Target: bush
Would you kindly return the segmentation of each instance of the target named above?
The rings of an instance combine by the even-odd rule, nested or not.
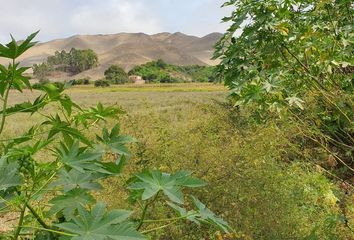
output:
[[[42,79],[40,80],[36,83],[32,84],[32,88],[35,89],[41,89],[42,86],[48,83],[49,83],[51,82],[47,79]]]
[[[40,64],[34,64],[32,68],[34,77],[38,79],[39,80],[45,80],[49,76],[53,69],[51,65],[47,63],[42,63]]]
[[[166,63],[160,59],[160,60],[149,62],[140,66],[136,66],[127,73],[130,75],[137,75],[141,76],[145,80],[154,83],[169,83],[192,82],[213,82],[216,80],[214,72],[215,67],[207,66],[189,65],[191,66],[177,66]]]
[[[88,78],[85,78],[81,79],[74,79],[69,81],[69,82],[72,86],[79,85],[89,85],[90,83],[90,79]]]
[[[95,87],[108,87],[110,86],[110,82],[106,80],[102,79],[103,80],[96,80],[94,84]]]
[[[109,67],[104,73],[106,80],[113,84],[121,84],[128,83],[129,79],[128,75],[124,70],[124,69],[117,65],[113,65]]]
[[[354,88],[352,75],[354,67],[352,63],[353,44],[347,42],[353,40],[352,31],[352,21],[353,9],[350,1],[325,1],[319,5],[317,1],[296,2],[280,6],[274,1],[259,1],[255,3],[230,1],[225,5],[234,5],[235,11],[232,16],[224,19],[232,24],[227,32],[217,45],[216,57],[220,57],[222,61],[218,69],[220,76],[224,76],[226,85],[232,90],[232,96],[236,105],[252,109],[260,121],[266,121],[273,117],[286,118],[300,129],[303,137],[302,145],[304,141],[322,148],[327,153],[329,161],[336,165],[338,177],[347,179],[354,176],[353,162],[354,152],[354,127],[354,104],[352,99]],[[315,162],[330,170],[327,164]],[[240,36],[234,37],[238,30],[242,32]],[[251,22],[244,27],[242,23]],[[252,15],[252,21],[248,20]]]
[[[77,74],[81,72],[92,68],[98,65],[98,57],[96,53],[91,49],[79,50],[72,48],[68,53],[64,50],[55,52],[54,56],[49,56],[45,62],[40,64],[34,64],[32,68],[33,68],[33,73],[36,78],[40,79],[44,79],[48,77],[52,71],[59,71],[68,72],[72,74]]]

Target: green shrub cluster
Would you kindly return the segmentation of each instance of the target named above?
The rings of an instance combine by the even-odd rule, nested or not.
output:
[[[129,78],[127,73],[124,70],[124,69],[117,65],[112,65],[104,72],[105,78],[106,80],[113,84],[122,84],[127,83],[129,82]]]
[[[145,64],[137,66],[128,72],[129,75],[137,75],[141,76],[145,80],[152,83],[168,83],[191,82],[212,82],[215,80],[213,72],[214,72],[214,67],[210,67],[194,65],[190,66],[177,66],[165,63],[163,60],[160,59],[156,61],[149,62]]]
[[[39,64],[34,64],[32,68],[33,70],[33,74],[36,78],[40,79],[46,79],[50,74],[53,70],[67,72],[74,75],[97,66],[98,62],[98,56],[93,50],[89,49],[82,50],[73,48],[68,52],[64,50],[60,52],[56,51],[54,55],[47,58],[46,62]]]
[[[69,82],[72,86],[79,85],[89,85],[90,83],[90,78],[83,78],[81,79],[74,79],[69,81]]]
[[[59,82],[59,81],[52,82],[53,84],[59,88],[61,88],[66,84],[71,85],[69,86],[82,85],[89,85],[90,83],[90,79],[88,78],[84,78],[82,79],[75,79],[68,81]],[[49,83],[50,83],[50,81],[46,79],[42,79],[42,80],[33,84],[32,83],[32,88],[35,89],[39,90],[40,89],[45,85]]]
[[[110,82],[108,80],[102,79],[101,80],[97,80],[94,82],[94,86],[97,87],[108,87],[110,86]]]
[[[221,63],[218,67],[220,75],[224,77],[226,85],[230,88],[235,105],[253,110],[254,114],[260,122],[280,118],[285,118],[299,128],[299,144],[309,144],[322,147],[323,154],[327,155],[328,161],[322,162],[312,161],[332,171],[344,180],[350,180],[354,175],[354,110],[353,94],[354,90],[353,79],[353,8],[352,1],[347,0],[339,1],[298,1],[292,0],[280,5],[275,1],[270,0],[257,2],[237,1],[226,1],[225,6],[234,6],[235,12],[229,17],[225,17],[224,21],[232,24],[227,32],[217,45],[215,57],[221,58]],[[239,36],[235,34],[238,30],[242,32]]]

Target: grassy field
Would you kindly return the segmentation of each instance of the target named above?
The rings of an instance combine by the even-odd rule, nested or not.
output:
[[[96,195],[97,199],[104,199],[113,208],[131,208],[125,200],[128,195],[122,186],[132,173],[148,168],[172,172],[183,169],[193,171],[195,175],[209,182],[209,187],[191,192],[232,225],[241,237],[236,239],[302,239],[310,234],[315,227],[322,237],[337,227],[335,226],[328,227],[327,219],[338,213],[339,209],[330,202],[333,197],[332,187],[320,172],[315,172],[311,166],[296,161],[284,167],[284,156],[301,156],[300,150],[292,144],[289,137],[296,134],[296,130],[285,126],[280,127],[272,124],[259,126],[252,123],[252,118],[246,114],[238,113],[227,104],[227,91],[222,85],[204,84],[173,84],[169,85],[146,85],[142,86],[128,85],[107,88],[77,87],[68,90],[68,94],[81,105],[89,107],[101,102],[106,105],[120,105],[126,112],[120,119],[122,132],[134,136],[139,142],[130,146],[133,154],[122,178],[105,182],[105,189]],[[171,240],[176,239],[188,240],[211,239],[215,231],[207,227],[202,228],[186,223],[151,233],[151,239]],[[26,128],[42,119],[40,115],[31,116],[24,115],[7,120],[6,137],[18,135]],[[39,93],[27,91],[23,94],[11,93],[11,104],[34,98]],[[166,206],[157,204],[153,212],[147,212],[150,217],[164,217],[169,214]],[[45,113],[55,113],[57,108],[47,109]],[[39,156],[40,160],[48,160],[50,156]],[[108,121],[108,128],[117,122]]]
[[[102,88],[97,88],[91,85],[85,86],[74,87],[72,91],[83,91],[106,92],[209,92],[224,91],[227,89],[223,85],[219,84],[209,83],[181,83],[169,84],[163,83],[165,84],[144,84],[140,85],[136,84],[132,84],[116,85],[108,87]]]

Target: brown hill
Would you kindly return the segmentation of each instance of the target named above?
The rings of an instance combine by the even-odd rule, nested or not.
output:
[[[86,71],[74,77],[84,77],[89,76],[94,79],[103,77],[103,71],[113,64],[117,64],[128,70],[137,65],[145,63],[153,60],[162,59],[168,63],[178,65],[190,65],[194,64],[203,65],[213,65],[217,63],[210,60],[213,52],[213,45],[223,36],[219,33],[213,33],[201,38],[200,37],[192,36],[178,32],[176,33],[161,33],[152,35],[148,35],[143,33],[124,33],[104,35],[78,35],[63,39],[58,39],[36,45],[23,55],[20,59],[24,65],[30,65],[45,61],[48,56],[53,55],[55,51],[68,50],[72,48],[83,49],[93,49],[98,55],[100,64],[97,68]],[[60,78],[71,78],[71,76],[60,75]],[[0,59],[0,63],[6,63],[5,59]]]

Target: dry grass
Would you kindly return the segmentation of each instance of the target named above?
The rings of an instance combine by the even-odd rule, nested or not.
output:
[[[310,233],[314,227],[318,228],[321,236],[327,236],[329,231],[336,231],[335,226],[329,229],[326,223],[328,217],[338,213],[338,207],[326,203],[327,196],[332,194],[332,187],[320,173],[314,172],[311,168],[296,162],[285,167],[281,163],[285,153],[299,150],[288,141],[288,135],[292,134],[291,129],[281,129],[272,124],[263,126],[253,125],[248,115],[238,115],[219,102],[226,102],[227,91],[220,85],[204,84],[172,84],[170,85],[146,85],[142,86],[128,85],[100,89],[91,87],[76,87],[69,90],[69,95],[80,105],[88,107],[101,102],[106,105],[119,105],[128,112],[121,118],[122,133],[137,137],[138,143],[130,146],[133,154],[121,178],[110,179],[104,182],[105,189],[96,194],[96,199],[106,201],[111,208],[131,208],[126,199],[128,194],[124,188],[124,183],[132,174],[145,168],[158,169],[168,172],[172,172],[183,169],[193,171],[195,175],[209,182],[208,188],[190,191],[238,230],[255,239],[302,239]],[[188,240],[211,239],[215,231],[211,228],[199,228],[194,225],[183,223],[152,234],[150,239],[183,239]],[[9,119],[6,126],[7,137],[18,135],[31,125],[41,120],[42,116],[29,116],[25,114]],[[171,213],[163,204],[157,204],[155,209],[147,214],[149,218],[164,218]],[[14,104],[28,99],[33,99],[39,93],[26,91],[23,95],[12,93],[10,102]],[[58,109],[51,107],[46,112],[55,113]],[[115,121],[108,121],[108,128],[114,125]],[[48,156],[39,156],[41,160]],[[308,192],[300,191],[309,188]]]

